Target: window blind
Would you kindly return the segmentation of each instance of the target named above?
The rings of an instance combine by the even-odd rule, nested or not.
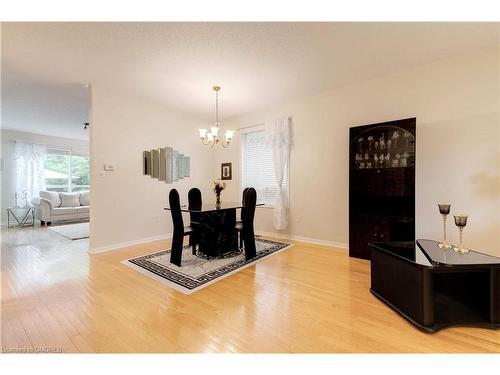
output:
[[[256,189],[257,195],[257,200],[271,206],[275,205],[277,190],[277,186],[270,148],[266,146],[264,129],[245,133],[241,135],[242,155],[242,190],[247,187],[252,187]],[[285,194],[288,194],[288,165],[286,169],[283,182],[283,187]]]

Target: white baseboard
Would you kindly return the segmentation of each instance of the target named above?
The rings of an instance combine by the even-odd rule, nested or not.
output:
[[[256,235],[268,236],[272,237],[281,238],[289,240],[302,242],[330,247],[340,248],[344,249],[348,249],[348,244],[344,243],[329,241],[316,239],[307,237],[295,236],[284,234],[270,232],[256,231]]]
[[[130,246],[139,245],[151,242],[162,240],[171,239],[172,237],[172,233],[168,233],[168,234],[149,237],[139,239],[130,241],[103,246],[93,248],[89,249],[89,253],[93,254],[122,249]]]
[[[168,234],[156,236],[149,237],[131,241],[113,244],[89,249],[89,253],[93,254],[122,249],[131,246],[138,245],[161,240],[172,239],[172,233],[168,233]],[[294,236],[277,233],[257,231],[256,233],[257,235],[281,238],[288,240],[296,241],[324,246],[344,249],[348,249],[348,244],[330,241],[328,241],[298,236]]]

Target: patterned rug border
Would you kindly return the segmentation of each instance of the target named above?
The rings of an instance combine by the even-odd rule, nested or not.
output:
[[[296,244],[282,242],[260,238],[256,238],[259,241],[275,245],[257,253],[257,257],[248,261],[242,259],[224,266],[194,279],[147,260],[160,255],[165,255],[170,253],[170,249],[152,252],[138,257],[122,260],[121,263],[141,273],[146,276],[172,288],[184,294],[189,295],[242,270],[252,265],[257,263],[270,256],[286,250]],[[189,246],[185,246],[184,249],[190,250]]]

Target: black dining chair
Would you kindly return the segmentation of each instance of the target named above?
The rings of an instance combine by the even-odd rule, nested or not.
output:
[[[243,224],[243,220],[245,213],[245,198],[249,188],[245,188],[243,191],[242,198],[242,206],[241,210],[240,215],[241,220],[236,221],[236,229],[239,233],[239,247],[243,249],[243,238],[242,234]]]
[[[193,229],[189,226],[184,226],[180,203],[179,195],[176,189],[171,189],[169,195],[169,201],[170,209],[172,217],[173,225],[173,230],[172,245],[171,252],[170,263],[174,264],[180,267],[181,263],[183,246],[183,240],[184,236],[193,234]]]
[[[242,224],[241,235],[243,239],[246,260],[250,260],[256,256],[256,250],[254,229],[254,225],[253,225],[255,213],[257,197],[256,190],[253,188],[248,188],[244,197],[243,208],[244,206],[244,213],[242,216]]]
[[[196,247],[199,241],[198,237],[199,233],[198,229],[200,222],[200,218],[201,214],[198,212],[190,212],[190,225],[193,231],[189,237],[189,244],[192,248],[192,253],[196,255]],[[188,193],[188,206],[189,210],[200,210],[202,206],[202,198],[201,191],[197,188],[191,188]]]

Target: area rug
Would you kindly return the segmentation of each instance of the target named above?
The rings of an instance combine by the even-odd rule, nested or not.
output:
[[[52,226],[47,229],[57,233],[62,236],[71,240],[77,240],[87,238],[89,237],[89,222],[84,222],[86,223],[66,224],[67,225]]]
[[[207,260],[192,254],[190,246],[185,246],[183,250],[181,267],[174,265],[169,262],[170,258],[170,249],[156,252],[139,257],[125,260],[120,262],[140,272],[146,276],[158,281],[187,295],[191,294],[201,289],[262,260],[265,258],[289,248],[294,245],[292,244],[263,239],[256,239],[256,244],[257,256],[253,259],[246,262],[244,253],[228,258]]]

